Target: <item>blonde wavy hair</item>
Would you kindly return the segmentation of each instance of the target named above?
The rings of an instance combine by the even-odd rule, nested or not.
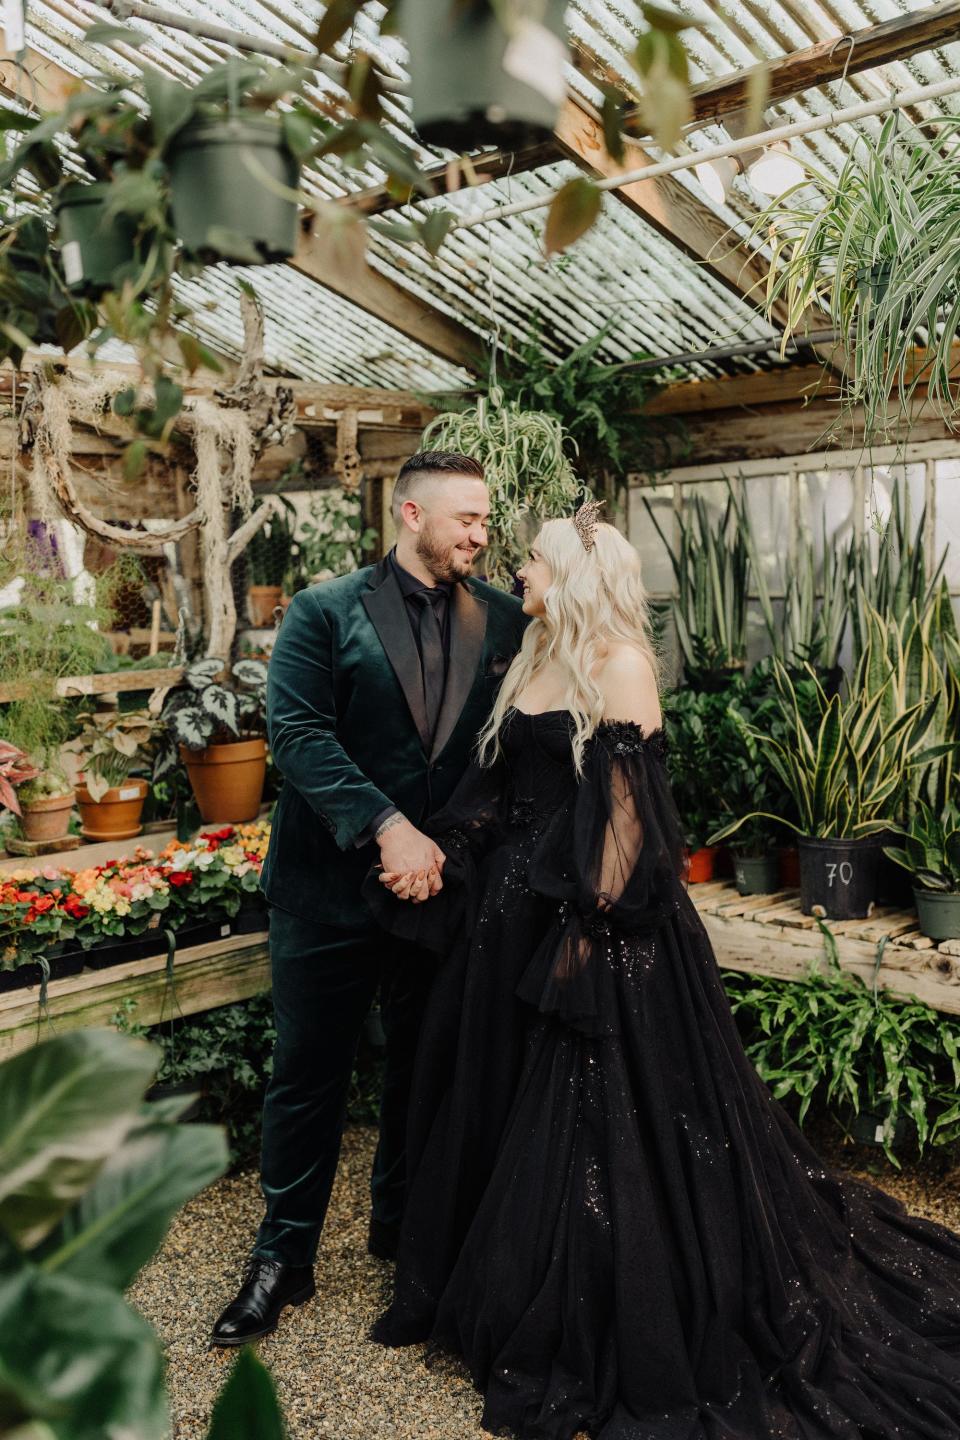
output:
[[[566,704],[574,719],[573,755],[577,772],[581,773],[584,748],[603,717],[603,696],[591,677],[602,655],[603,642],[628,642],[647,656],[659,687],[660,661],[652,641],[647,592],[642,580],[640,555],[612,524],[596,524],[594,546],[588,553],[570,518],[545,520],[535,543],[553,575],[544,597],[545,616],[535,617],[527,627],[520,649],[505,676],[489,720],[478,736],[477,753],[480,764],[491,765],[500,753],[499,730],[504,717],[519,696],[548,663],[557,663],[567,678]]]

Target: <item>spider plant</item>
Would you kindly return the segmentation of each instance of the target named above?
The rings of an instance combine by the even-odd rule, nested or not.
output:
[[[572,515],[584,489],[565,453],[565,442],[570,443],[562,425],[554,416],[504,400],[502,392],[495,387],[468,409],[441,413],[425,428],[421,447],[453,450],[476,459],[483,465],[491,503],[490,524],[491,542],[483,561],[488,580],[510,589],[531,537],[523,532],[528,519],[540,520]]]
[[[784,343],[801,327],[809,307],[826,309],[835,328],[846,339],[852,359],[843,376],[841,414],[862,405],[865,435],[884,436],[908,415],[917,385],[927,385],[929,398],[947,419],[956,413],[960,399],[952,373],[952,341],[960,322],[960,244],[960,117],[945,117],[932,122],[936,129],[901,128],[895,113],[886,120],[878,137],[859,136],[837,178],[807,164],[805,178],[759,213],[750,236],[770,240],[771,258],[766,295],[767,311],[780,302],[787,306]],[[919,357],[915,352],[917,334],[925,334],[928,349]],[[897,406],[889,407],[894,392],[899,393]]]

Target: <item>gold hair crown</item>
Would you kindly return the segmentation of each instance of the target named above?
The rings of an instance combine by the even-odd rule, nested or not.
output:
[[[576,513],[573,519],[573,523],[586,551],[590,552],[594,546],[599,512],[605,502],[601,500],[587,500]]]

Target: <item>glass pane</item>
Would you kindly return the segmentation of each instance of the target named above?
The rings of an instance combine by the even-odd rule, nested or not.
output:
[[[668,553],[644,503],[644,498],[648,501],[660,527],[671,543],[675,545],[672,484],[657,486],[641,486],[631,488],[629,496],[628,527],[629,540],[641,554],[643,583],[651,595],[672,595],[675,591],[674,571]]]
[[[744,482],[747,510],[756,545],[758,557],[768,588],[774,596],[785,588],[788,551],[786,539],[789,534],[790,520],[790,477],[786,475],[772,475],[749,479]]]
[[[944,574],[951,587],[960,587],[960,458],[935,461],[934,477],[936,518],[935,523],[935,556],[931,557],[935,563],[944,548],[948,547]]]

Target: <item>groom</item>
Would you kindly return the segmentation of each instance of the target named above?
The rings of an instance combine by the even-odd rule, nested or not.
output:
[[[272,653],[268,686],[268,731],[273,757],[284,777],[261,883],[271,906],[270,947],[277,1037],[263,1120],[262,1183],[267,1208],[240,1291],[215,1322],[212,1344],[237,1346],[273,1331],[283,1307],[302,1303],[314,1293],[313,1264],[335,1174],[358,1033],[379,985],[387,1047],[379,1136],[372,1178],[371,1253],[389,1259],[395,1251],[403,1205],[406,1113],[417,1035],[433,965],[427,955],[379,931],[359,889],[373,862],[398,873],[423,872],[423,896],[442,887],[443,853],[417,826],[447,801],[468,763],[474,738],[490,713],[500,681],[520,644],[526,622],[519,601],[472,577],[472,567],[487,543],[488,495],[481,465],[462,454],[428,450],[404,463],[392,494],[397,546],[378,564],[300,592],[290,605]]]

